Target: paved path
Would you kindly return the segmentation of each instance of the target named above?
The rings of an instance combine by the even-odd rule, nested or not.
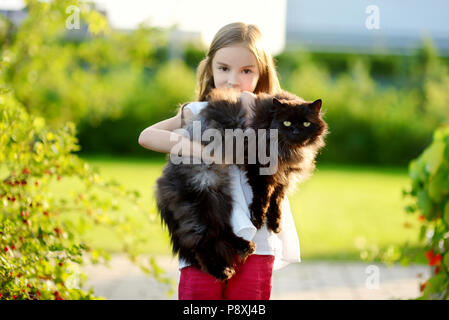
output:
[[[406,299],[419,297],[419,284],[429,277],[430,271],[428,267],[420,265],[405,267],[397,266],[390,268],[381,264],[352,263],[322,262],[306,262],[291,264],[273,273],[272,292],[271,299],[300,300],[330,299],[351,300]],[[86,289],[92,285],[97,295],[110,299],[134,299],[138,300],[157,299],[177,299],[177,287],[179,280],[179,272],[177,268],[177,259],[163,256],[157,258],[158,264],[166,270],[168,277],[172,278],[175,284],[172,295],[168,296],[168,287],[143,273],[124,256],[114,255],[110,262],[110,268],[100,265],[87,265],[83,269],[90,279],[86,282]]]

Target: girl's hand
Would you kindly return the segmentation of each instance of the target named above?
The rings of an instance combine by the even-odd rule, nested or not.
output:
[[[247,126],[248,124],[250,119],[253,117],[254,113],[255,103],[255,99],[257,96],[251,92],[247,91],[242,91],[240,97],[243,107],[245,107],[247,111],[246,124]]]

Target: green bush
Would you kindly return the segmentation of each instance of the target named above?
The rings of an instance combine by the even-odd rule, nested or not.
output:
[[[161,56],[157,49],[167,44],[166,35],[162,30],[142,25],[128,34],[110,29],[105,18],[95,10],[75,0],[52,1],[46,2],[33,0],[28,2],[27,17],[17,30],[9,30],[7,35],[14,40],[0,43],[0,48],[3,60],[8,61],[1,73],[6,83],[11,84],[17,97],[24,105],[30,114],[45,117],[50,126],[66,121],[71,121],[77,124],[83,119],[97,125],[104,118],[117,118],[121,116],[131,93],[141,80],[146,80],[141,75],[157,65]],[[78,30],[69,30],[65,28],[68,15],[65,11],[70,4],[80,8],[81,28],[88,26],[89,31],[85,33]]]
[[[431,276],[420,285],[421,296],[417,299],[442,299],[447,300],[449,296],[449,164],[449,126],[442,126],[434,132],[432,142],[417,158],[412,160],[409,165],[410,187],[403,191],[403,196],[409,199],[410,203],[404,207],[406,213],[416,215],[421,224],[419,235],[417,235],[419,246],[412,249],[407,242],[400,246],[391,246],[385,250],[370,249],[377,246],[365,246],[360,253],[363,260],[368,261],[379,260],[389,265],[399,262],[404,265],[408,265],[412,262],[426,262],[431,267]]]
[[[116,181],[103,179],[96,168],[92,168],[73,153],[80,149],[75,136],[75,125],[69,122],[56,129],[49,129],[43,117],[30,117],[11,92],[1,89],[0,94],[0,286],[0,299],[96,299],[92,288],[87,292],[82,289],[87,276],[80,271],[80,267],[88,260],[92,263],[107,263],[110,257],[108,252],[94,248],[86,241],[84,235],[95,226],[103,226],[111,229],[121,241],[124,251],[146,274],[151,274],[166,284],[169,280],[161,276],[161,270],[152,257],[147,263],[136,253],[136,248],[149,239],[142,229],[142,219],[135,219],[135,212],[131,212],[126,215],[114,215],[110,213],[120,209],[118,199],[131,201],[145,218],[149,222],[155,218],[148,210],[143,208],[138,191],[126,189]],[[56,195],[50,185],[67,178],[74,179],[83,186],[72,194]],[[101,192],[109,194],[109,197],[101,195]]]
[[[414,203],[407,207],[409,212],[419,214],[423,223],[419,237],[421,241],[426,240],[424,249],[428,263],[432,268],[432,275],[421,287],[422,294],[421,299],[449,299],[449,126],[438,129],[435,131],[432,142],[428,148],[416,159],[410,162],[409,170],[412,184],[411,189],[407,194],[413,198]]]
[[[79,126],[80,133],[78,137],[84,153],[117,154],[139,154],[143,156],[149,156],[149,151],[141,147],[137,142],[140,132],[149,126],[159,121],[175,116],[175,111],[178,105],[186,101],[195,101],[195,75],[182,61],[174,60],[163,64],[157,70],[153,76],[142,75],[129,92],[123,106],[122,116],[113,118],[104,118],[97,124],[92,124],[89,119],[82,120]]]

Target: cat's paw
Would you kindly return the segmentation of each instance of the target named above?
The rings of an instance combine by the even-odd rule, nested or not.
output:
[[[244,241],[243,245],[239,248],[238,249],[238,254],[239,254],[241,258],[245,259],[250,255],[254,253],[256,249],[256,247],[255,243],[251,241],[243,240]]]
[[[235,273],[235,269],[233,267],[229,267],[229,266],[222,269],[219,269],[215,271],[210,272],[210,274],[214,276],[217,280],[221,281],[225,281],[230,279]]]

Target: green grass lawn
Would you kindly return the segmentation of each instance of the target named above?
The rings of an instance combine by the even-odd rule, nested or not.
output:
[[[359,260],[359,253],[356,244],[364,241],[368,244],[375,244],[382,248],[392,244],[401,244],[407,241],[412,245],[417,243],[419,224],[415,215],[407,215],[402,208],[406,205],[400,191],[409,184],[406,168],[387,168],[352,166],[317,165],[317,169],[311,179],[300,185],[294,194],[289,195],[290,204],[299,236],[302,260],[322,259],[343,260]],[[139,190],[150,208],[156,213],[153,187],[156,179],[160,176],[164,161],[147,159],[134,159],[110,157],[84,157],[89,163],[99,167],[103,176],[114,178],[129,188]],[[161,254],[171,254],[168,235],[158,220],[151,224],[142,217],[142,222],[148,235],[148,245],[141,248],[142,252]],[[114,251],[119,250],[119,243],[112,233],[104,229],[98,228],[88,236],[94,246]],[[130,210],[130,205],[125,205],[121,211]],[[405,222],[411,224],[410,228],[403,227]],[[69,187],[60,185],[60,190]]]

